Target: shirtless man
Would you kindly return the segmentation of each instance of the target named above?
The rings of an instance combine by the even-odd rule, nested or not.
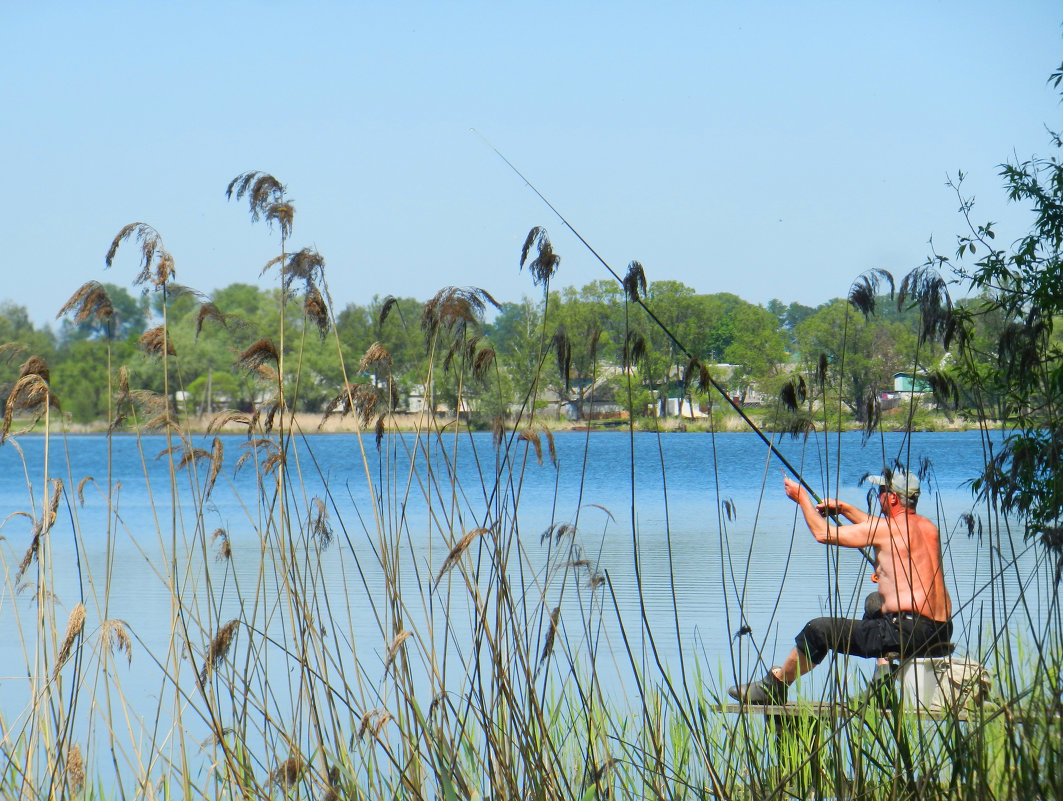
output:
[[[951,602],[947,593],[942,570],[938,532],[933,523],[915,512],[920,490],[917,476],[898,469],[868,479],[881,487],[879,501],[883,517],[871,515],[846,502],[831,498],[815,505],[801,485],[784,477],[785,494],[799,505],[810,530],[818,542],[853,548],[872,547],[882,602],[881,612],[867,614],[863,620],[824,616],[810,621],[795,639],[796,646],[780,667],[774,667],[764,679],[730,688],[729,695],[745,704],[784,704],[790,683],[819,664],[830,650],[862,657],[881,657],[890,652],[899,652],[903,657],[916,655],[935,645],[949,642],[952,633]],[[828,514],[844,516],[851,524],[840,526],[827,520]]]

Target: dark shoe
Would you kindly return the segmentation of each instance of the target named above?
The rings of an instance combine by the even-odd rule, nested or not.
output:
[[[788,685],[775,676],[773,672],[769,672],[767,676],[762,680],[732,687],[728,691],[729,695],[743,704],[750,705],[780,705],[785,704],[788,690]]]

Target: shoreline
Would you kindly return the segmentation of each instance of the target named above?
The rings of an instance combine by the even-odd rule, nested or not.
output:
[[[633,425],[636,432],[687,433],[738,433],[752,430],[749,424],[736,414],[726,414],[710,418],[659,418],[656,423],[650,418],[637,419]],[[983,429],[998,430],[1003,427],[999,421],[974,421],[955,418],[921,416],[914,426],[901,425],[902,420],[883,419],[877,428],[885,433],[909,431],[960,432]],[[397,414],[389,417],[385,429],[388,433],[453,430],[456,421],[462,428],[489,432],[490,426],[472,425],[466,420],[458,421],[452,416],[420,414]],[[295,415],[295,426],[302,434],[361,434],[375,437],[375,426],[362,427],[354,417],[322,419],[321,414],[303,412]],[[629,433],[632,427],[627,419],[573,421],[537,416],[533,422],[523,422],[522,428],[536,427],[556,432]],[[52,433],[107,435],[109,427],[105,420],[80,423],[65,420],[52,426]],[[184,418],[181,428],[189,433],[206,434],[211,428],[211,423],[218,415]],[[43,423],[15,420],[8,436],[45,433]],[[211,433],[237,434],[248,432],[245,424],[231,422],[214,428]],[[788,429],[777,429],[751,415],[754,422],[763,433],[788,433]],[[861,431],[864,424],[847,421],[831,431]],[[127,427],[110,432],[116,435],[135,434],[135,428]],[[513,430],[515,421],[506,420],[506,429]]]

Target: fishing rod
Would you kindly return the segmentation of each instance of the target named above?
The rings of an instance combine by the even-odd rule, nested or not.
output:
[[[822,499],[800,473],[726,391],[717,382],[706,370],[704,376],[712,386],[779,460],[817,503],[822,503]],[[528,178],[476,129],[469,129],[476,135],[530,188],[623,287],[627,288],[624,281],[620,276]],[[637,292],[628,292],[628,297],[636,302],[662,330],[676,347],[691,361],[700,362],[656,315]],[[874,559],[861,547],[860,552],[874,566]]]

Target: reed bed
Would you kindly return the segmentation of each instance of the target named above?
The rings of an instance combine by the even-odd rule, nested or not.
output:
[[[20,449],[16,415],[43,418],[44,458],[39,474],[23,471],[30,505],[10,519],[3,546],[4,614],[13,616],[24,664],[3,666],[4,716],[0,721],[0,796],[7,798],[364,799],[578,798],[743,799],[792,798],[1043,798],[1063,796],[1059,613],[1052,565],[1043,560],[1025,597],[1004,597],[992,583],[967,603],[988,605],[984,630],[966,633],[968,649],[993,673],[992,691],[963,721],[913,716],[867,704],[841,668],[825,693],[845,707],[844,713],[816,724],[809,716],[780,727],[754,714],[722,715],[720,691],[754,661],[742,641],[732,646],[734,665],[664,664],[655,645],[678,632],[654,630],[644,616],[621,615],[613,576],[599,568],[585,538],[587,507],[554,508],[546,530],[520,530],[525,471],[550,468],[556,456],[552,434],[534,418],[540,377],[528,376],[523,410],[496,422],[491,449],[478,448],[462,422],[425,414],[410,433],[397,433],[387,342],[376,342],[350,362],[356,367],[323,416],[357,419],[359,434],[349,460],[358,467],[366,493],[332,482],[295,410],[304,375],[299,346],[309,336],[335,336],[322,259],[311,251],[289,252],[293,208],[272,176],[249,173],[235,179],[228,191],[280,234],[280,251],[271,264],[283,288],[278,342],[261,339],[239,352],[238,365],[261,379],[261,400],[252,414],[224,411],[209,424],[207,438],[192,434],[167,399],[181,383],[181,359],[164,322],[143,336],[143,350],[165,366],[166,386],[160,395],[136,391],[124,370],[114,369],[112,430],[165,437],[162,453],[139,452],[152,500],[152,530],[129,530],[112,464],[96,477],[72,475],[59,404],[49,391],[46,365],[27,362],[6,406],[5,446]],[[420,323],[425,336],[424,385],[451,382],[459,402],[471,384],[490,388],[499,377],[479,327],[490,296],[480,290],[445,288],[427,303]],[[173,284],[173,261],[154,228],[133,223],[117,235],[107,261],[128,241],[139,245],[136,283],[167,298],[184,290]],[[166,600],[147,624],[136,621],[121,588],[131,552]],[[1008,521],[987,508],[982,535],[998,576],[1017,569]],[[108,305],[94,281],[76,292],[65,313],[106,316]],[[537,246],[534,279],[547,287],[557,260],[540,228],[522,254]],[[243,515],[219,527],[211,498],[222,491],[236,495]],[[730,552],[725,533],[730,513],[722,499],[716,535],[736,570],[748,571],[749,554]],[[639,540],[631,530],[632,576],[641,598]],[[81,521],[91,509],[102,515],[103,530],[86,531]],[[633,681],[603,688],[602,674],[620,670]],[[476,484],[463,483],[459,459],[475,462]],[[302,325],[286,322],[303,289]],[[606,622],[622,634],[609,648],[602,640]],[[240,471],[253,473],[252,491],[237,490]],[[235,440],[216,433],[234,424],[247,436]],[[554,357],[544,330],[539,365]],[[149,466],[157,459],[167,467],[160,484]],[[75,583],[57,581],[57,569],[78,577]],[[206,304],[201,320],[221,313]],[[376,381],[353,380],[373,370]]]

